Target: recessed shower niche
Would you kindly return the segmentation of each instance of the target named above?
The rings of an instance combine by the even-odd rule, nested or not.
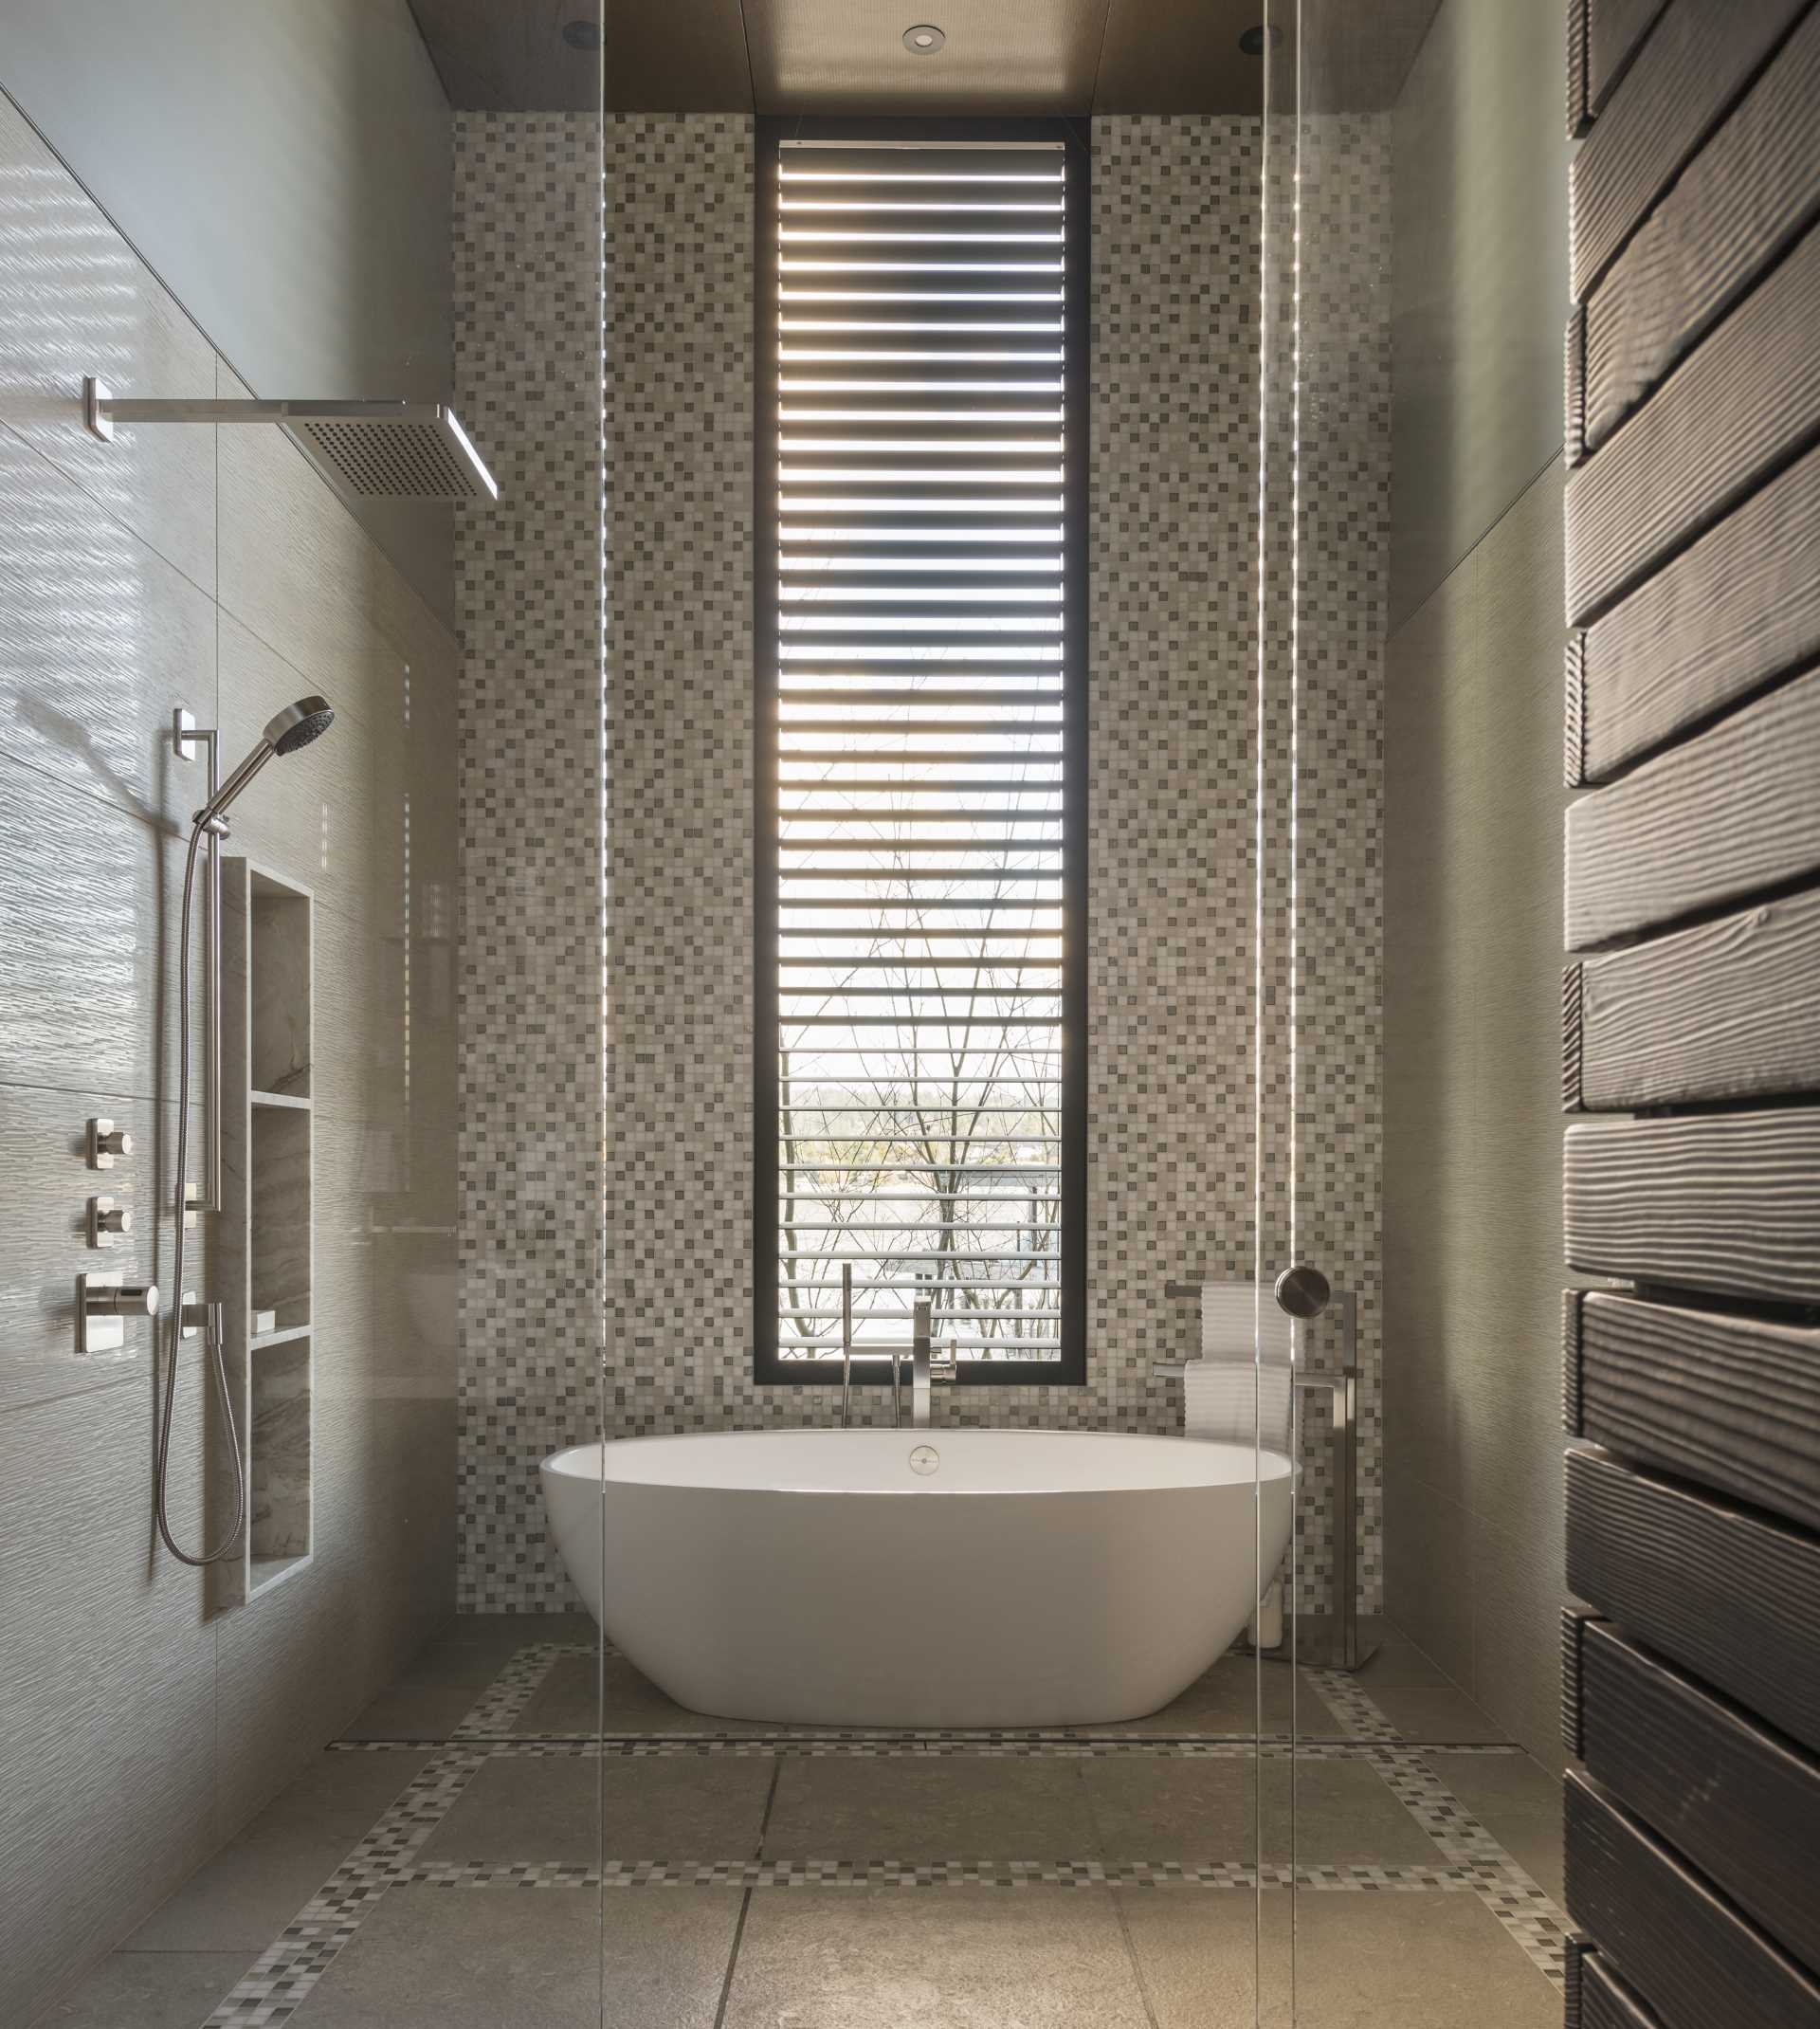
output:
[[[223,862],[223,958],[222,1206],[217,1242],[226,1357],[247,1489],[246,1522],[239,1555],[215,1566],[218,1606],[231,1606],[254,1599],[309,1562],[313,1544],[313,904],[309,892],[236,856]]]

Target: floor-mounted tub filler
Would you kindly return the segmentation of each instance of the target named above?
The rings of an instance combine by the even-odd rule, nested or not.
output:
[[[1101,1433],[891,1429],[685,1435],[578,1446],[545,1459],[540,1471],[553,1528],[573,1582],[613,1645],[676,1701],[705,1715],[775,1723],[905,1727],[1021,1727],[1094,1725],[1138,1717],[1165,1706],[1206,1671],[1245,1627],[1257,1592],[1253,1571],[1275,1572],[1288,1545],[1292,1471],[1286,1457],[1236,1445]]]

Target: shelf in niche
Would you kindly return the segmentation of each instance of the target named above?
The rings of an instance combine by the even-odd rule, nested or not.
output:
[[[312,1561],[311,1553],[279,1558],[253,1557],[249,1560],[246,1597],[249,1601],[271,1590],[296,1572],[309,1565]]]
[[[312,1562],[314,1544],[313,961],[313,901],[306,890],[235,855],[223,856],[223,1211],[215,1237],[227,1355],[246,1500],[246,1521],[234,1556],[210,1567],[211,1602],[216,1610],[239,1607],[272,1591]],[[254,1334],[251,1321],[260,1310],[274,1313],[274,1329]],[[226,1484],[209,1490],[211,1513],[232,1499]]]
[[[281,1328],[252,1337],[249,1341],[249,1349],[256,1352],[310,1337],[314,1326],[308,1323]]]

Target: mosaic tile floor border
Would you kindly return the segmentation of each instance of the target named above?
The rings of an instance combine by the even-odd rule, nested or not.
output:
[[[1349,1737],[1394,1742],[1400,1738],[1394,1727],[1353,1675],[1338,1670],[1311,1668],[1306,1671],[1307,1679]]]
[[[1309,1672],[1317,1691],[1347,1731],[1345,1739],[1295,1743],[1284,1737],[1099,1736],[1049,1731],[977,1734],[937,1729],[874,1736],[729,1735],[523,1737],[510,1733],[561,1656],[594,1654],[588,1644],[530,1643],[510,1656],[457,1727],[324,1885],[209,2016],[203,2029],[272,2029],[295,2013],[390,1887],[643,1888],[997,1887],[1011,1890],[1026,1886],[1250,1888],[1257,1884],[1322,1892],[1475,1892],[1545,1978],[1563,1983],[1569,1928],[1564,1913],[1465,1807],[1424,1759],[1424,1746],[1404,1740],[1356,1680],[1335,1672]],[[960,1756],[965,1754],[1089,1758],[1130,1755],[1247,1757],[1260,1752],[1267,1759],[1363,1760],[1373,1766],[1437,1847],[1443,1864],[1429,1867],[1252,1866],[1240,1860],[1190,1862],[962,1859],[929,1861],[612,1861],[594,1868],[558,1863],[420,1862],[416,1855],[489,1760],[572,1755]],[[424,1743],[346,1742],[343,1751],[381,1752]],[[1479,1744],[1447,1752],[1516,1753],[1511,1746]]]
[[[394,1884],[435,1887],[610,1888],[701,1887],[797,1889],[893,1887],[916,1888],[1062,1886],[1078,1888],[1193,1886],[1228,1890],[1251,1888],[1259,1870],[1242,1861],[1029,1861],[951,1858],[932,1861],[611,1861],[595,1868],[574,1863],[487,1862],[426,1863],[398,1875]],[[1263,1885],[1336,1892],[1487,1892],[1483,1870],[1441,1867],[1309,1866],[1266,1865],[1262,1871]]]
[[[729,1735],[555,1735],[461,1736],[464,1744],[486,1746],[495,1758],[641,1759],[646,1758],[1012,1758],[1082,1759],[1131,1757],[1293,1760],[1372,1760],[1403,1753],[1411,1747],[1452,1755],[1520,1759],[1525,1751],[1513,1744],[1293,1739],[1281,1735],[1150,1735],[1007,1737],[914,1733],[871,1736]],[[424,1752],[425,1741],[403,1739],[333,1742],[327,1751],[351,1753]]]

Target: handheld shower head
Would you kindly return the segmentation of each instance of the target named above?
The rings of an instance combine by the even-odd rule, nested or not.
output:
[[[288,704],[268,722],[264,732],[264,739],[270,742],[278,758],[286,757],[317,740],[332,726],[335,716],[333,708],[321,696],[309,696]]]
[[[287,757],[317,740],[331,727],[335,716],[333,708],[323,697],[311,695],[291,703],[268,722],[259,742],[221,785],[209,803],[195,813],[198,827],[215,824],[273,756]]]

